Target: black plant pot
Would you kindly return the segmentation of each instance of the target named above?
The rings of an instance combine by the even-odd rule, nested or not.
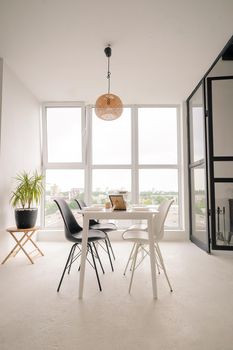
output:
[[[15,209],[15,217],[16,225],[18,229],[31,228],[35,226],[38,212],[38,209],[36,208],[32,208],[28,209],[18,208],[19,209]]]

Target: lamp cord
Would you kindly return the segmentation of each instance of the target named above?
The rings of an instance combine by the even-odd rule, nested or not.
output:
[[[108,70],[107,74],[108,84],[108,94],[110,94],[110,74],[111,76],[110,67],[110,57],[108,57]]]

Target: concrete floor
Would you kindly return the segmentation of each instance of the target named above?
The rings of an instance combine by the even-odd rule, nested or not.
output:
[[[0,350],[53,350],[60,349],[71,350],[75,349],[86,350],[92,349],[99,350],[129,350],[134,349],[187,350],[191,349],[224,350],[233,350],[233,253],[218,253],[214,255],[208,255],[189,242],[162,242],[161,247],[174,290],[171,294],[162,273],[158,278],[158,300],[153,300],[152,295],[149,265],[148,261],[144,262],[142,267],[136,271],[133,287],[131,295],[128,294],[129,276],[123,277],[122,273],[130,247],[126,242],[114,242],[113,244],[117,258],[115,262],[115,272],[112,273],[107,259],[103,259],[106,272],[101,278],[103,292],[99,292],[93,269],[88,267],[83,301],[78,299],[78,285],[77,270],[74,268],[70,276],[65,277],[60,294],[55,291],[70,245],[66,243],[41,243],[39,244],[46,256],[36,258],[34,265],[30,265],[23,255],[12,258],[0,267]]]

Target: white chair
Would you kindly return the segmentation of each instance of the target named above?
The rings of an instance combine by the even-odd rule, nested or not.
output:
[[[147,229],[146,225],[133,225],[123,232],[122,237],[125,241],[133,242],[133,246],[128,260],[124,272],[124,276],[126,273],[129,265],[131,265],[131,278],[129,288],[129,293],[130,293],[132,285],[135,270],[149,253],[149,242]],[[164,232],[164,224],[169,210],[174,200],[166,200],[160,205],[158,211],[160,212],[156,216],[153,224],[155,244],[154,243],[155,248],[156,266],[160,274],[160,269],[163,270],[169,286],[171,293],[172,291],[172,287],[168,277],[163,259],[159,245],[159,241],[163,240]],[[141,260],[137,263],[138,251],[142,251],[142,255]]]

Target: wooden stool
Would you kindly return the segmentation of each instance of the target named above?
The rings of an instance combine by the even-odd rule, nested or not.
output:
[[[30,254],[31,254],[36,251],[38,253],[40,253],[40,255],[45,256],[36,244],[32,239],[33,234],[40,228],[36,226],[32,228],[23,229],[19,229],[15,227],[10,227],[5,231],[9,232],[16,242],[16,244],[9,254],[6,257],[2,262],[3,265],[6,262],[10,256],[15,257],[21,249],[33,265],[34,262],[30,256]],[[24,247],[27,242],[31,242],[34,246],[35,248],[32,252],[28,253],[27,252]],[[16,236],[19,232],[19,235],[21,232],[21,238]]]

